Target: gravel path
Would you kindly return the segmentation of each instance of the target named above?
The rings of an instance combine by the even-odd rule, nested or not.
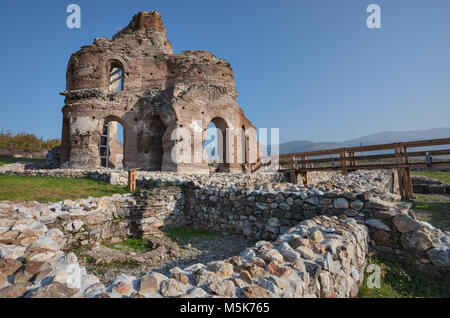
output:
[[[77,253],[80,264],[86,266],[87,271],[92,274],[98,276],[103,284],[108,285],[113,282],[114,278],[120,274],[132,275],[136,277],[141,276],[150,271],[155,271],[167,275],[171,269],[177,266],[183,268],[198,263],[207,263],[212,261],[221,260],[240,254],[246,247],[250,247],[254,245],[254,241],[237,236],[225,236],[218,234],[217,235],[198,238],[192,238],[181,243],[174,240],[166,236],[158,238],[152,238],[148,244],[154,248],[149,251],[139,253],[129,249],[117,250],[98,244],[92,248]]]

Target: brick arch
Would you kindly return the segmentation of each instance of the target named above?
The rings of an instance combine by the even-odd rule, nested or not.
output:
[[[127,151],[126,152],[127,140],[127,131],[126,126],[124,122],[121,118],[114,116],[108,116],[103,120],[101,120],[99,126],[100,126],[99,139],[98,145],[99,149],[100,166],[111,168],[124,168]],[[118,131],[118,124],[122,125],[123,133],[123,145],[120,145],[117,139]]]
[[[188,51],[175,55],[165,43],[168,43],[165,30],[158,15],[140,13],[133,18],[133,22],[111,40],[104,38],[96,39],[93,44],[85,46],[71,56],[68,66],[68,79],[67,90],[60,94],[65,96],[69,120],[87,128],[79,132],[70,130],[70,134],[64,133],[64,142],[72,145],[70,152],[70,167],[79,168],[94,168],[97,164],[96,160],[100,130],[107,115],[113,114],[125,130],[126,158],[129,168],[151,169],[147,155],[143,149],[138,137],[153,134],[146,120],[147,116],[158,114],[161,120],[167,128],[162,138],[164,152],[162,170],[201,173],[209,172],[208,165],[202,160],[195,159],[193,163],[179,164],[171,156],[173,148],[179,141],[171,139],[173,130],[179,127],[189,128],[193,119],[201,121],[200,126],[204,128],[207,120],[214,119],[219,127],[224,126],[214,118],[220,117],[232,128],[241,127],[243,122],[247,124],[245,117],[236,100],[237,96],[233,72],[229,63],[205,51]],[[116,62],[124,72],[123,92],[119,93],[109,92],[110,67]],[[231,166],[229,171],[242,171],[242,165]],[[158,24],[158,30],[147,27]],[[63,130],[68,131],[65,123]]]
[[[168,126],[164,122],[159,113],[153,113],[146,117],[145,121],[148,126],[147,135],[145,139],[140,143],[137,144],[141,144],[145,153],[148,157],[148,164],[149,170],[160,171],[162,170],[162,164],[165,150],[163,138]],[[138,149],[139,152],[139,146]]]
[[[168,171],[176,171],[176,166],[172,160],[172,150],[176,143],[176,141],[172,140],[172,132],[177,128],[180,123],[176,112],[172,107],[163,111],[152,111],[148,113],[145,117],[145,121],[148,126],[149,132],[154,133],[154,138],[158,137],[158,140],[154,139],[154,141],[161,142],[160,149],[153,148],[154,151],[159,151],[161,158],[161,162],[158,166],[157,170]],[[155,125],[163,125],[162,129],[158,129],[154,130]],[[156,163],[156,157],[155,160]]]
[[[219,171],[227,171],[229,165],[228,154],[230,150],[230,146],[228,143],[226,133],[226,129],[230,127],[228,121],[222,117],[218,116],[215,116],[208,121],[207,128],[213,123],[218,131],[217,135],[216,152],[218,152],[219,160]],[[202,140],[203,147],[205,140]]]
[[[106,57],[100,62],[102,74],[102,86],[108,90],[110,90],[110,75],[111,69],[113,65],[118,66],[122,69],[123,75],[122,89],[126,89],[126,85],[127,75],[125,74],[129,73],[130,68],[127,62],[122,57],[115,55],[114,56],[110,56]]]

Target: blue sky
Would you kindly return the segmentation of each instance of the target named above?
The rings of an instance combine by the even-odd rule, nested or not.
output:
[[[40,1],[2,1],[0,5],[1,60],[0,93],[0,127],[14,132],[27,131],[46,138],[60,137],[64,99],[58,92],[65,91],[65,72],[70,55],[84,45],[91,44],[96,37],[113,37],[117,27],[125,27],[136,12],[158,10],[161,14],[175,53],[190,49],[209,50],[217,56],[230,62],[235,73],[239,104],[255,126],[264,128],[279,127],[281,142],[304,139],[314,141],[338,141],[387,130],[416,130],[450,126],[450,0],[347,0],[343,1],[327,0],[228,0],[224,1],[204,0],[130,0],[126,1],[44,0]],[[78,30],[66,28],[66,7],[71,3],[80,4],[82,11],[82,28]],[[382,10],[382,29],[368,29],[366,7],[372,3],[379,4]]]

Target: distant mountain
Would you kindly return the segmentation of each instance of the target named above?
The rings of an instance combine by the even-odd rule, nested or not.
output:
[[[329,149],[348,147],[356,147],[362,145],[372,145],[399,142],[445,138],[450,138],[450,127],[446,128],[439,128],[427,130],[407,131],[392,131],[382,132],[341,142],[313,142],[304,140],[288,142],[281,144],[279,149],[280,154],[305,152]]]

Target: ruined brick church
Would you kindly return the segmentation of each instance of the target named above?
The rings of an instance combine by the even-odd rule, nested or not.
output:
[[[208,164],[206,160],[187,162],[174,161],[173,150],[178,143],[187,141],[172,134],[177,127],[192,130],[196,127],[205,132],[212,122],[223,135],[222,163],[218,164],[220,171],[240,172],[247,171],[250,165],[249,153],[260,153],[260,147],[246,133],[239,137],[227,139],[224,132],[228,128],[240,128],[244,132],[254,130],[252,123],[247,119],[236,101],[237,94],[233,72],[229,63],[206,51],[186,51],[174,55],[159,13],[154,11],[136,14],[129,25],[114,36],[112,40],[105,38],[97,38],[92,45],[85,46],[71,56],[68,66],[66,91],[60,94],[65,95],[65,105],[62,110],[63,114],[61,161],[72,168],[116,168],[171,171],[191,173],[209,172]],[[203,151],[204,135],[201,141],[191,138],[192,157]],[[123,127],[123,145],[116,138],[118,123]],[[242,160],[226,160],[225,158],[236,158],[242,153]],[[202,144],[200,148],[195,143]]]

